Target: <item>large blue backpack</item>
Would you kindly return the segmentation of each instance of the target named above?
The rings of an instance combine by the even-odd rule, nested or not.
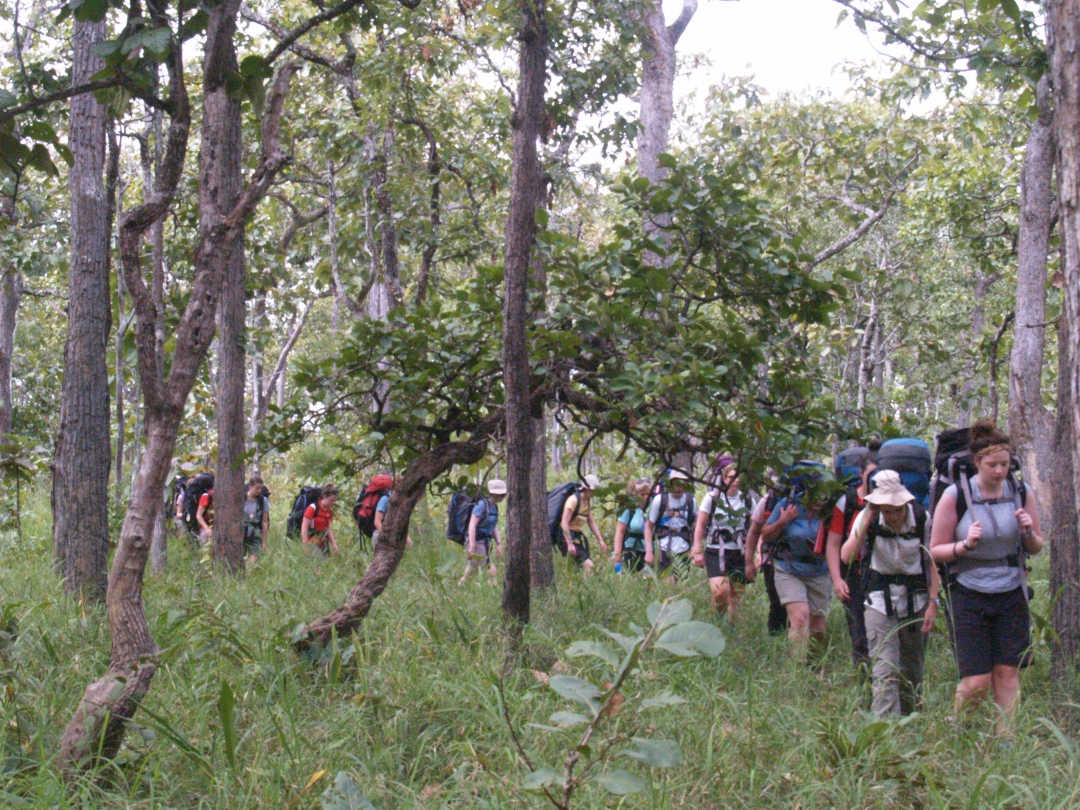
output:
[[[872,452],[866,446],[857,446],[840,451],[837,456],[834,473],[837,481],[849,486],[858,484],[861,473],[859,466],[862,460]]]
[[[921,505],[928,508],[930,504],[930,485],[934,467],[932,454],[929,446],[925,441],[915,438],[899,438],[885,441],[878,452],[878,470],[892,470],[898,473],[903,484]]]

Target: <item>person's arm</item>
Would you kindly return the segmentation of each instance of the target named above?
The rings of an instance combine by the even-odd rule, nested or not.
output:
[[[502,548],[501,537],[497,525],[493,529],[492,537],[496,547],[495,552],[496,557],[502,557]]]
[[[1027,554],[1032,556],[1036,555],[1042,550],[1045,541],[1041,534],[1038,513],[1032,492],[1028,490],[1025,497],[1024,508],[1016,511],[1016,516],[1021,526],[1024,549]]]
[[[841,573],[841,562],[842,528],[844,516],[844,511],[838,504],[832,509],[830,528],[826,538],[825,555],[835,594],[841,601],[847,601],[850,597],[849,588]],[[840,530],[836,531],[838,519],[839,517]]]
[[[656,522],[659,518],[659,505],[661,496],[657,495],[651,500],[647,511],[644,527],[645,554],[644,561],[646,565],[652,565],[655,559],[654,546],[654,538]]]
[[[468,528],[468,540],[467,553],[471,555],[476,553],[477,535],[477,528],[481,518],[475,514],[470,514],[470,518]]]
[[[202,503],[201,499],[197,510],[196,517],[197,522],[200,527],[201,531],[208,534],[211,533],[211,528],[206,522],[204,517],[207,505]]]
[[[930,554],[936,563],[946,563],[958,559],[977,546],[982,532],[981,522],[976,521],[971,524],[966,538],[962,541],[955,541],[955,534],[958,521],[955,496],[947,492],[939,502],[935,510],[932,525]]]
[[[940,587],[940,579],[937,566],[932,563],[929,565],[930,575],[930,581],[928,593],[928,602],[921,630],[925,635],[932,631],[937,616]]]
[[[613,562],[618,563],[622,562],[625,537],[628,530],[628,525],[621,520],[617,520],[616,529],[613,542]]]
[[[700,567],[704,567],[704,544],[705,536],[710,520],[710,515],[705,510],[700,510],[697,514],[693,536],[691,551],[691,557],[695,566]]]
[[[766,522],[761,531],[761,535],[765,543],[770,543],[779,537],[785,527],[796,519],[799,511],[797,506],[793,505],[786,505],[781,509],[776,521],[770,523]]]
[[[301,525],[301,537],[302,543],[306,544],[310,543],[310,529],[313,519],[307,515],[305,510]]]
[[[385,513],[380,511],[376,510],[373,521],[374,529],[381,534],[384,522]]]
[[[601,533],[594,517],[590,509],[587,519],[588,524],[593,534],[597,539],[601,548],[602,553],[607,553],[607,546]]]
[[[268,540],[269,522],[269,508],[265,508],[262,513],[262,517],[261,532],[264,549],[266,548]]]
[[[328,523],[326,534],[327,539],[332,549],[333,553],[338,553],[339,549],[338,545],[332,529]]]
[[[878,509],[872,504],[868,504],[856,520],[849,537],[843,544],[840,550],[840,559],[845,563],[849,563],[861,553],[866,543],[870,524],[878,513]]]
[[[576,548],[571,535],[570,523],[573,518],[574,512],[573,507],[568,506],[564,508],[561,521],[561,527],[567,548],[567,553],[571,556],[576,556]]]

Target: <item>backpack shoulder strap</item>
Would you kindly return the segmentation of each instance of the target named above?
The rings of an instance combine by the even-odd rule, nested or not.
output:
[[[843,527],[843,532],[845,535],[850,531],[853,519],[858,506],[858,491],[856,487],[849,487],[845,494],[845,501]],[[846,540],[846,537],[842,537],[840,541]]]

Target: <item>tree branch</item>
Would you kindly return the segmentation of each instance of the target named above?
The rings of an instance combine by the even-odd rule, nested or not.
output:
[[[673,44],[676,44],[686,29],[697,10],[698,6],[698,0],[684,0],[680,15],[667,27],[667,33],[670,40]]]

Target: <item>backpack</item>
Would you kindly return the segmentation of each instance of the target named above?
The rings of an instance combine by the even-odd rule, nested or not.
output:
[[[393,486],[393,479],[390,475],[381,474],[373,477],[365,487],[358,495],[352,510],[353,517],[362,536],[372,538],[375,531],[375,514],[380,499],[391,491]]]
[[[173,480],[170,497],[167,502],[167,514],[171,517],[175,515],[177,501],[179,498],[183,515],[186,520],[185,497],[185,491],[187,482],[190,477],[181,473],[176,475]]]
[[[860,466],[862,460],[872,453],[869,448],[862,446],[855,446],[842,451],[838,454],[834,469],[836,480],[842,483],[850,485],[858,484],[861,475]]]
[[[468,538],[468,527],[473,508],[482,500],[487,507],[485,511],[485,518],[491,509],[483,495],[471,496],[464,492],[456,492],[451,497],[448,509],[448,522],[446,534],[447,538],[460,545],[465,545]]]
[[[556,487],[547,493],[547,515],[549,532],[553,545],[561,545],[565,539],[562,534],[561,521],[566,501],[573,495],[578,494],[580,490],[580,484],[576,482],[571,482]],[[578,512],[576,508],[572,517],[577,518]]]
[[[189,530],[194,533],[198,533],[199,527],[197,520],[197,514],[200,498],[214,487],[214,474],[209,472],[200,472],[188,478],[184,486],[184,500],[183,504],[184,520]]]
[[[908,607],[908,618],[914,616],[914,595],[921,592],[925,594],[931,582],[929,549],[923,548],[920,556],[921,574],[885,574],[870,568],[875,541],[878,537],[889,538],[898,536],[878,521],[869,528],[863,559],[867,561],[863,576],[866,593],[882,591],[887,615],[891,617],[895,614],[891,590],[891,584],[903,584],[907,591]],[[928,515],[925,508],[917,501],[912,503],[913,516],[916,521],[912,536],[924,543],[927,536],[926,528],[928,521]]]
[[[878,452],[878,468],[882,470],[892,470],[898,473],[903,484],[922,506],[928,507],[931,501],[930,492],[931,479],[934,467],[929,446],[924,440],[913,438],[901,438],[885,441]]]
[[[318,510],[318,503],[322,496],[322,488],[317,486],[302,486],[294,502],[287,520],[286,529],[286,536],[293,539],[300,537],[303,518],[308,506],[315,504],[316,514]]]
[[[263,517],[270,510],[270,502],[271,492],[263,485],[262,493],[257,502],[258,506],[258,510],[253,522],[261,525]],[[247,499],[249,487],[246,483],[244,489],[244,498]]]

